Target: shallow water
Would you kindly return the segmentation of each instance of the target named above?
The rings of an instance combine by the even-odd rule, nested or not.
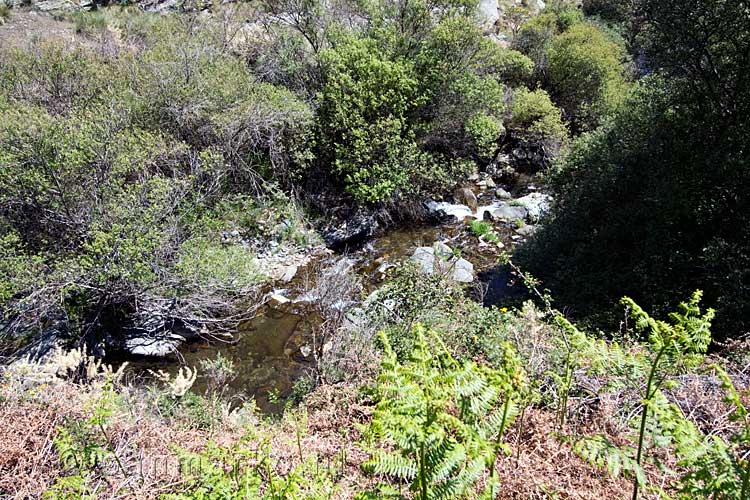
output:
[[[295,383],[300,377],[314,369],[314,357],[302,354],[311,343],[313,329],[322,321],[316,315],[284,306],[284,311],[265,306],[257,317],[240,325],[232,341],[195,341],[182,346],[177,356],[160,360],[143,360],[133,363],[136,370],[144,373],[147,368],[175,373],[181,365],[199,368],[200,360],[215,359],[218,353],[234,362],[236,374],[223,395],[234,398],[237,403],[254,398],[261,411],[268,413],[279,412],[283,407],[283,402],[292,392]],[[451,224],[414,226],[393,229],[369,242],[349,256],[358,261],[354,270],[363,277],[366,291],[371,291],[381,283],[386,268],[410,257],[418,246],[430,246],[438,240],[460,251],[462,256],[474,264],[478,277],[472,292],[486,305],[493,305],[518,295],[518,290],[511,287],[507,269],[497,265],[499,250],[490,246],[480,247],[464,222]],[[495,225],[495,230],[508,251],[513,247],[513,228],[509,225]],[[207,390],[207,380],[199,376],[193,388],[194,392],[201,394]],[[495,199],[491,191],[479,193],[480,204],[489,204]],[[514,194],[526,192],[526,186],[532,181],[524,178],[521,187],[513,187]],[[305,272],[301,269],[297,280]]]
[[[236,403],[254,398],[260,410],[267,413],[279,412],[283,406],[283,399],[289,396],[296,380],[314,367],[313,356],[304,356],[301,349],[311,338],[312,329],[320,320],[314,316],[276,310],[269,307],[255,318],[240,325],[233,341],[197,341],[183,345],[179,351],[179,355],[164,359],[142,359],[131,363],[136,372],[147,373],[146,369],[159,370],[175,374],[181,365],[198,368],[199,376],[192,390],[199,394],[205,394],[208,382],[200,369],[200,361],[216,359],[218,353],[233,361],[236,376],[226,387],[224,396],[234,399]]]

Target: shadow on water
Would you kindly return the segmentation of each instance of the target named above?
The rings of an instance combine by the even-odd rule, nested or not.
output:
[[[141,359],[130,362],[135,373],[148,374],[147,370],[161,370],[174,375],[182,365],[198,368],[199,375],[192,389],[197,394],[205,394],[209,383],[200,367],[200,361],[217,359],[217,353],[233,362],[235,375],[223,395],[238,404],[253,399],[263,413],[274,413],[282,411],[284,400],[291,394],[296,380],[314,367],[313,356],[304,356],[303,349],[311,339],[313,329],[321,320],[314,315],[299,314],[277,310],[269,307],[256,317],[240,325],[233,341],[196,341],[181,346],[179,355],[161,359]]]

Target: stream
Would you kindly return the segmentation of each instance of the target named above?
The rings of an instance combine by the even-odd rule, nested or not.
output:
[[[218,353],[232,361],[236,375],[226,388],[224,394],[238,404],[253,397],[259,409],[266,414],[282,411],[284,400],[292,393],[295,382],[302,376],[315,368],[310,346],[314,328],[323,320],[308,308],[295,306],[294,299],[304,294],[304,276],[310,272],[302,267],[293,282],[284,285],[279,293],[288,294],[291,303],[273,306],[273,301],[261,308],[254,319],[241,323],[232,341],[192,341],[181,346],[178,353],[164,358],[141,358],[130,361],[133,372],[148,379],[148,370],[161,370],[174,374],[182,366],[198,367],[202,360],[216,359]],[[498,255],[503,251],[511,251],[514,245],[523,240],[514,222],[493,221],[492,226],[502,245],[482,243],[469,229],[469,220],[453,220],[447,222],[391,229],[344,255],[328,256],[329,261],[344,258],[354,259],[353,270],[361,279],[365,293],[373,292],[382,281],[387,268],[411,257],[419,247],[430,247],[436,242],[443,242],[474,266],[476,278],[469,286],[472,296],[489,306],[520,293],[509,286],[509,273],[497,265]],[[474,215],[481,215],[482,208],[504,203],[510,206],[523,195],[536,192],[529,177],[522,177],[512,187],[513,199],[502,202],[496,198],[494,189],[472,185],[471,190],[476,193],[479,208]],[[200,395],[207,391],[207,379],[199,376],[192,390]]]

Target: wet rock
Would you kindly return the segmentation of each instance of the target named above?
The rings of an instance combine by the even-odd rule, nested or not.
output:
[[[477,200],[476,196],[469,187],[463,187],[456,190],[454,194],[454,197],[457,203],[463,205],[467,206],[472,212],[477,210]]]
[[[525,207],[518,205],[513,205],[503,202],[497,202],[489,206],[479,208],[477,213],[481,213],[483,219],[493,221],[512,222],[519,219],[523,220],[528,216],[528,211]]]
[[[551,196],[537,192],[533,192],[523,197],[519,198],[514,201],[527,209],[530,220],[534,221],[538,221],[542,216],[548,212],[551,206],[552,198]]]
[[[451,277],[455,281],[465,283],[471,283],[474,279],[474,272],[473,265],[465,259],[458,258],[450,247],[441,242],[437,242],[431,247],[420,247],[416,249],[410,260],[418,263],[422,272],[426,274],[431,274],[438,272]]]
[[[338,226],[326,228],[323,232],[323,238],[327,247],[336,250],[361,243],[373,236],[378,229],[379,225],[375,216],[365,212],[358,212],[343,223]]]

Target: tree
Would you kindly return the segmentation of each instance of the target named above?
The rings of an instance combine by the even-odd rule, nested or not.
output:
[[[601,128],[578,139],[556,177],[557,204],[553,219],[524,252],[535,274],[544,277],[557,296],[583,314],[602,313],[609,301],[626,294],[658,311],[666,310],[673,296],[685,289],[703,288],[707,304],[717,309],[714,333],[721,337],[748,331],[750,314],[750,231],[750,173],[746,131],[750,114],[750,89],[746,76],[750,67],[750,21],[741,2],[723,2],[643,0],[637,3],[638,36],[653,74],[638,83],[611,119],[605,120]]]

